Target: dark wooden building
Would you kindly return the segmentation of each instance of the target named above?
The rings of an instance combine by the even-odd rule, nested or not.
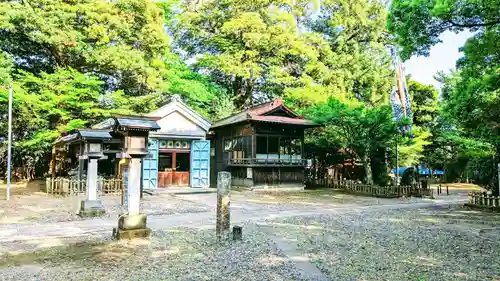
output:
[[[304,189],[304,169],[306,161],[303,157],[303,150],[304,130],[318,125],[299,116],[279,100],[256,106],[221,120],[212,125],[210,139],[215,150],[212,154],[212,185],[216,180],[216,171],[230,171],[232,175],[232,186],[248,187],[253,189],[268,188]]]

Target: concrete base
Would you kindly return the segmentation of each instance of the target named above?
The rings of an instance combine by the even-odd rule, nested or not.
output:
[[[146,238],[150,236],[152,232],[153,231],[149,228],[140,229],[128,230],[122,230],[114,228],[113,231],[113,235],[115,239],[121,240],[126,239],[128,240],[136,238]]]
[[[135,215],[123,215],[119,217],[118,224],[118,228],[113,228],[113,237],[119,240],[121,239],[125,239],[144,238],[149,237],[151,233],[151,229],[146,227],[147,221],[147,216],[144,214],[139,214]]]
[[[80,206],[79,216],[84,217],[97,217],[101,216],[105,214],[105,210],[100,200],[82,200]]]

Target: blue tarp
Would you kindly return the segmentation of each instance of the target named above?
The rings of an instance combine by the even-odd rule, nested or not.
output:
[[[400,167],[398,171],[399,171],[399,176],[402,176],[405,171],[407,168],[408,167]],[[396,174],[396,169],[392,169],[392,173],[395,174]]]
[[[430,169],[420,167],[419,170],[419,174],[422,175],[430,175],[431,173],[435,175],[444,175],[444,171],[440,170],[435,170],[431,171]],[[412,167],[400,167],[399,170],[399,176],[402,176],[407,169],[410,168],[414,168]],[[396,174],[396,169],[392,169],[392,173],[395,174]]]
[[[423,168],[419,168],[419,174],[422,175],[430,175],[430,170],[428,169]]]

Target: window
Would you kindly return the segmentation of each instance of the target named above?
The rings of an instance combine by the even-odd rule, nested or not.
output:
[[[301,153],[301,140],[299,139],[291,139],[291,154],[298,155],[302,154]]]
[[[257,136],[256,139],[256,153],[259,154],[267,154],[267,137],[265,136]]]
[[[176,156],[176,171],[179,172],[185,172],[189,171],[190,167],[190,160],[189,153],[177,153]]]
[[[172,169],[172,153],[161,153],[159,156],[159,160],[158,167],[159,171],[165,171],[165,169]]]
[[[224,142],[224,150],[225,152],[232,151],[233,147],[233,140],[231,139],[226,139],[225,137]]]
[[[280,154],[283,155],[287,155],[292,153],[290,153],[291,147],[291,139],[288,137],[281,137],[280,140]]]
[[[279,154],[279,139],[278,137],[270,136],[268,138],[268,154]]]

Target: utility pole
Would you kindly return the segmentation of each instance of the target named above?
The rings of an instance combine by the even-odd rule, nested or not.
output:
[[[10,200],[11,194],[11,160],[12,138],[12,104],[13,86],[11,82],[9,89],[9,95],[8,116],[8,146],[7,167],[7,185],[6,200]]]

